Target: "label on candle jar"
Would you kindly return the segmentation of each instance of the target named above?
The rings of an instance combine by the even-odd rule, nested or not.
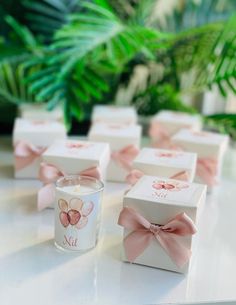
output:
[[[73,187],[74,188],[68,187],[72,190],[65,190],[57,188],[55,207],[55,241],[58,246],[69,250],[80,251],[87,250],[94,247],[96,245],[100,216],[101,192],[87,193],[83,186],[82,189]]]

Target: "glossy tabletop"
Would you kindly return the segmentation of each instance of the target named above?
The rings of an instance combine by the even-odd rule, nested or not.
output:
[[[200,219],[197,242],[197,249],[192,258],[192,265],[188,274],[184,275],[133,264],[123,263],[120,259],[120,246],[122,239],[122,230],[117,224],[117,218],[122,206],[121,199],[123,191],[128,187],[124,184],[107,183],[104,196],[100,238],[96,248],[81,255],[62,252],[55,248],[53,240],[54,228],[54,211],[49,209],[43,211],[39,213],[36,208],[36,193],[41,183],[34,180],[15,180],[13,176],[11,144],[9,138],[0,138],[0,304],[5,305],[21,304],[28,305],[65,305],[100,304],[104,305],[129,304],[149,304],[191,302],[215,300],[236,300],[236,151],[232,149],[228,150],[224,166],[222,182],[212,194],[207,196],[207,201]]]

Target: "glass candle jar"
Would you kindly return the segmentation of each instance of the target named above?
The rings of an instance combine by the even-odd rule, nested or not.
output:
[[[91,249],[96,246],[99,231],[100,217],[102,194],[104,187],[103,183],[97,179],[85,176],[76,175],[74,176],[66,176],[59,179],[56,184],[55,222],[55,245],[60,249],[72,251],[85,251]]]

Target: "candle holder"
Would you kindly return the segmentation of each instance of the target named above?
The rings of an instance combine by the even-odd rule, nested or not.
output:
[[[59,179],[56,183],[55,221],[55,245],[60,249],[70,251],[86,251],[95,247],[97,243],[100,221],[100,217],[102,194],[105,185],[100,181],[94,178],[85,176],[75,175],[70,176],[65,176]]]

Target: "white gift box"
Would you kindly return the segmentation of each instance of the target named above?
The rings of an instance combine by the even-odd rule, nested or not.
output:
[[[101,174],[101,179],[105,181],[106,173],[106,169],[109,162],[110,156],[110,149],[108,144],[106,143],[91,142],[74,140],[58,140],[53,143],[42,155],[44,161],[49,164],[54,166],[64,173],[68,175],[74,175],[79,174],[83,171],[87,170],[94,167],[98,168]]]
[[[151,126],[156,126],[156,131],[157,129],[158,133],[156,136],[155,132],[151,132],[151,138],[158,143],[158,140],[160,140],[160,134],[165,133],[169,136],[171,136],[178,132],[181,128],[186,128],[197,131],[201,130],[202,125],[200,116],[198,115],[194,115],[181,112],[170,111],[164,110],[165,111],[161,111],[153,117],[151,122]]]
[[[95,123],[109,123],[130,124],[136,124],[137,122],[137,115],[136,111],[134,107],[122,107],[110,105],[98,105],[93,108],[92,117],[92,122]]]
[[[181,180],[192,182],[194,178],[196,168],[197,154],[193,153],[175,151],[171,150],[158,149],[150,148],[142,148],[137,157],[134,159],[133,166],[134,169],[142,172],[143,174],[153,176],[157,176],[169,178],[177,176],[174,178],[178,180],[178,175]]]
[[[47,110],[45,104],[21,104],[19,108],[19,113],[20,117],[27,119],[38,120],[54,120],[58,121],[63,122],[63,111],[61,107],[57,107],[50,111]]]
[[[196,152],[198,156],[198,160],[206,158],[212,158],[217,161],[217,166],[216,181],[219,181],[222,165],[224,154],[228,146],[229,137],[226,135],[210,132],[197,132],[186,129],[182,129],[175,135],[171,139],[173,143],[182,149],[189,152]],[[205,182],[197,175],[197,182]]]
[[[121,182],[125,182],[126,177],[130,169],[123,167],[113,156],[117,153],[121,152],[127,148],[133,146],[139,149],[140,145],[141,137],[141,130],[142,132],[141,126],[137,125],[132,125],[120,124],[116,123],[110,124],[97,123],[92,126],[89,132],[88,138],[92,141],[105,142],[109,143],[111,150],[111,159],[108,167],[107,174],[107,180],[112,181]]]
[[[123,206],[133,209],[141,215],[152,224],[164,225],[181,213],[184,213],[196,224],[202,204],[204,204],[206,195],[206,186],[199,184],[186,182],[170,179],[166,179],[162,177],[148,176],[143,176],[129,191],[124,197]],[[173,271],[183,273],[187,272],[190,264],[190,260],[183,267],[178,267],[176,264],[165,251],[154,237],[150,244],[134,261],[134,263]],[[194,235],[192,235],[179,237],[178,241],[183,245],[190,250],[192,250]],[[122,258],[124,261],[128,261],[124,247],[123,246],[122,254]],[[124,229],[124,238],[132,232],[131,230]]]
[[[38,178],[38,174],[40,162],[42,161],[41,157],[41,153],[51,144],[58,139],[66,139],[66,130],[64,124],[56,121],[40,120],[34,120],[19,118],[17,118],[14,123],[13,136],[13,143],[15,151],[15,178]],[[22,156],[18,159],[19,154],[25,154],[26,149],[28,154],[27,156]],[[18,167],[17,164],[19,162],[25,165]],[[27,157],[31,161],[27,163]]]

